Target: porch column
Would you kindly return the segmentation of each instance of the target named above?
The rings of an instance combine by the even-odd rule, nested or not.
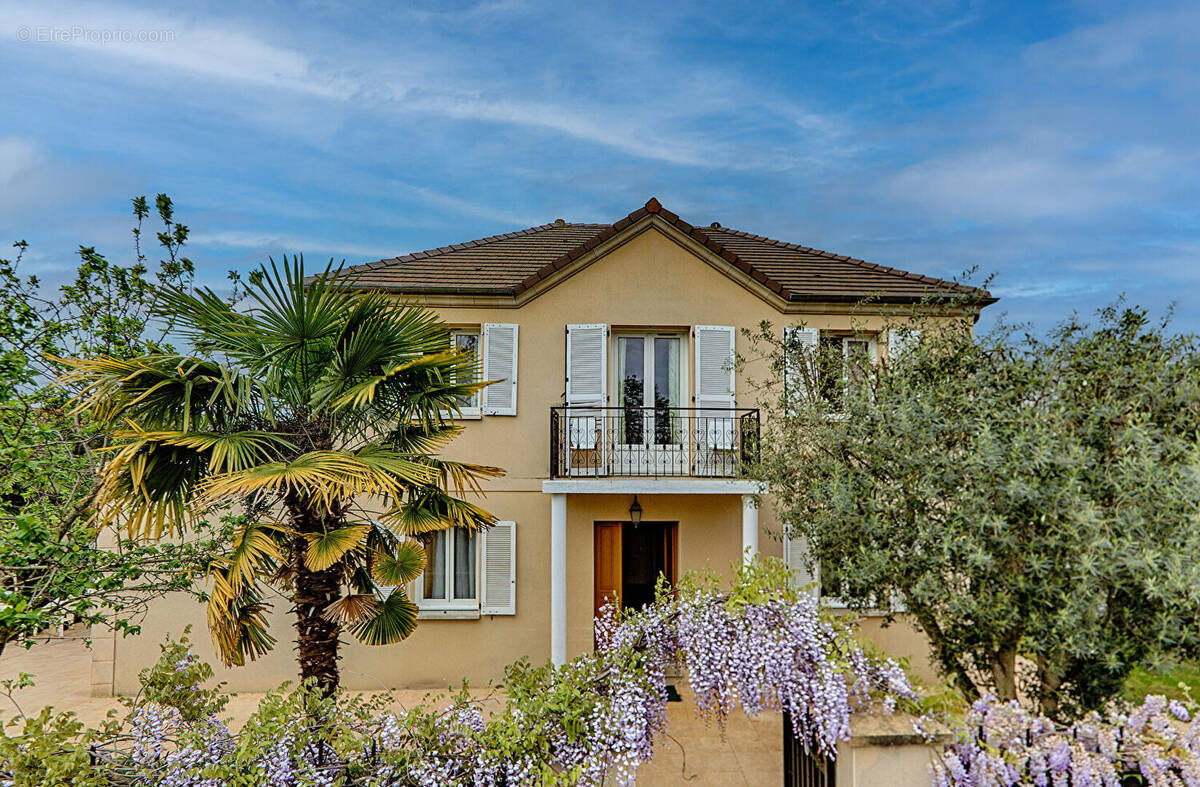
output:
[[[562,493],[551,494],[550,574],[551,618],[550,632],[551,638],[551,660],[554,665],[563,665],[566,660],[566,594],[567,590],[566,567],[567,556],[566,539],[566,495]]]
[[[758,553],[759,522],[758,515],[758,508],[753,495],[742,495],[742,535],[744,559],[748,560]]]

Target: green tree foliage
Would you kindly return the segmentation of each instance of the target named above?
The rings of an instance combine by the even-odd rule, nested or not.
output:
[[[338,684],[339,637],[347,631],[366,644],[381,645],[403,640],[416,626],[416,609],[402,586],[421,574],[425,555],[417,540],[452,526],[474,532],[492,523],[492,515],[454,494],[476,488],[480,477],[500,474],[499,469],[446,461],[436,453],[460,431],[452,419],[462,401],[481,389],[474,354],[451,348],[448,332],[433,313],[378,293],[361,293],[334,270],[307,278],[300,258],[259,268],[248,277],[249,309],[239,309],[213,292],[166,285],[157,289],[157,310],[196,351],[192,356],[157,350],[129,358],[100,353],[70,361],[70,384],[84,387],[77,407],[114,431],[115,448],[105,465],[97,507],[99,519],[144,537],[187,534],[225,504],[243,505],[247,517],[234,535],[229,552],[213,565],[208,617],[215,644],[227,664],[240,664],[271,649],[275,641],[267,630],[265,585],[272,584],[289,596],[295,613],[301,674],[331,694]]]
[[[928,637],[937,663],[969,697],[992,691],[1002,699],[1028,697],[1049,715],[1063,717],[1097,707],[1117,693],[1131,669],[1197,648],[1200,595],[1200,356],[1195,337],[1169,333],[1167,321],[1155,325],[1142,309],[1113,306],[1101,311],[1094,325],[1071,318],[1043,338],[1003,328],[976,340],[967,320],[920,319],[906,351],[874,365],[821,361],[764,326],[757,338],[773,357],[775,402],[764,433],[760,477],[770,485],[783,520],[812,546],[824,591],[864,610],[898,598]]]
[[[102,531],[90,519],[107,433],[84,414],[68,412],[67,402],[73,392],[54,382],[62,369],[54,359],[65,354],[98,353],[125,358],[163,346],[170,324],[151,319],[152,286],[190,287],[193,266],[180,252],[189,230],[174,220],[173,206],[167,195],[157,195],[154,208],[163,227],[157,238],[165,253],[152,278],[141,245],[142,224],[151,212],[145,197],[133,199],[135,259],[127,266],[112,263],[91,247],[81,247],[74,278],[50,293],[36,277],[23,275],[20,268],[28,244],[17,241],[15,259],[0,259],[0,651],[10,642],[26,643],[49,627],[74,621],[110,623],[120,629],[136,629],[137,614],[156,593],[188,587],[210,543],[202,539],[189,546],[151,544]]]

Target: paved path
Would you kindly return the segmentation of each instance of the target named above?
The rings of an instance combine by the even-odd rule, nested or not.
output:
[[[723,737],[719,729],[695,717],[694,708],[685,686],[680,686],[684,701],[668,704],[668,737],[658,743],[655,759],[641,768],[637,787],[693,786],[772,787],[782,784],[781,722],[778,716],[770,713],[752,721],[737,713],[730,721]],[[35,675],[36,686],[19,691],[16,697],[25,713],[32,713],[47,705],[76,712],[84,723],[98,724],[113,707],[123,714],[125,710],[114,697],[90,697],[90,654],[81,633],[41,644],[29,650],[9,647],[0,657],[0,679],[15,678],[23,671]],[[242,693],[232,698],[227,711],[237,725],[254,710],[263,695],[255,693]],[[400,705],[414,705],[428,695],[423,691],[393,691]],[[0,718],[9,719],[15,712],[15,708],[0,708]]]

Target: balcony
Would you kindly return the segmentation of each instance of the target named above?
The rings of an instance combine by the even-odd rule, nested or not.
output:
[[[713,409],[662,407],[559,407],[551,407],[550,438],[550,478],[652,477],[733,478],[743,476],[747,463],[756,460],[759,434],[759,410],[749,408]]]

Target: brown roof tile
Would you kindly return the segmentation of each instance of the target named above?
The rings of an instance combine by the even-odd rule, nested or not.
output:
[[[717,223],[704,228],[691,226],[652,198],[644,206],[612,224],[553,223],[359,265],[346,269],[359,287],[417,293],[435,292],[512,295],[521,293],[645,217],[653,215],[675,227],[756,280],[791,301],[853,302],[872,296],[887,302],[911,302],[927,296],[968,296],[983,305],[996,301],[986,291],[853,258],[724,227]]]

